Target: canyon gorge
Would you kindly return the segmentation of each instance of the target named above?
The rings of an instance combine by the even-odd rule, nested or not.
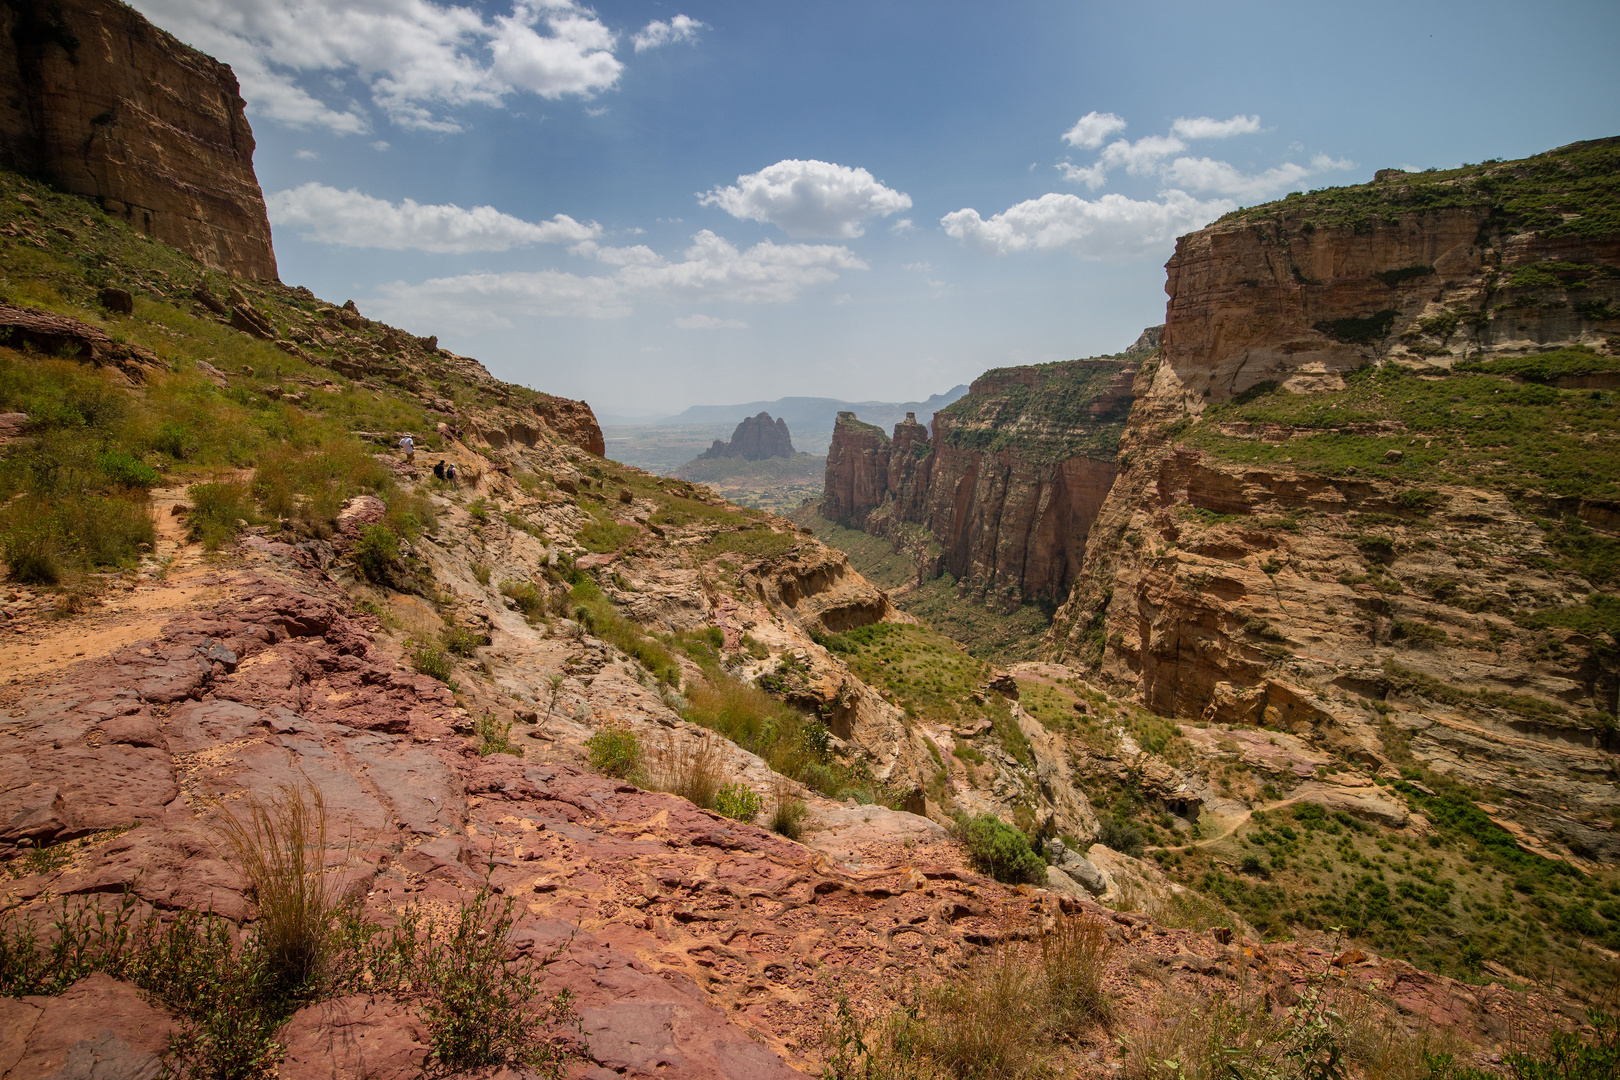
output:
[[[12,41],[0,134],[0,554],[0,1080],[71,1076],[829,1077],[957,1075],[942,1041],[990,1004],[1019,1040],[1010,1060],[1057,1075],[1153,1080],[1232,1014],[1255,1026],[1244,1067],[1288,1069],[1310,1011],[1356,1077],[1437,1075],[1435,1062],[1490,1071],[1558,1031],[1593,1036],[1620,950],[1620,802],[1613,737],[1620,684],[1620,233],[1614,203],[1620,140],[1295,196],[1235,212],[1180,239],[1167,269],[1165,321],[1117,355],[990,370],[922,425],[912,411],[889,432],[839,412],[819,498],[788,515],[731,504],[707,485],[614,463],[590,405],[496,379],[479,361],[279,281],[236,76],[114,2],[0,7]],[[253,852],[293,860],[287,879],[322,899],[319,961],[289,977],[272,954],[277,892]],[[796,460],[785,423],[760,413],[714,457]],[[1028,1011],[1084,964],[1096,1000],[1066,1026]],[[975,634],[1023,617],[1039,631],[987,654]]]

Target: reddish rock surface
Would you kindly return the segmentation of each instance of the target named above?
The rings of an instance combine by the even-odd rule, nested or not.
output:
[[[277,271],[264,199],[251,165],[255,146],[236,77],[227,67],[156,28],[132,8],[109,0],[21,0],[0,7],[0,33],[10,45],[0,55],[0,156],[10,168],[45,174],[66,190],[94,198],[109,213],[122,218],[147,235],[193,255],[212,268],[247,278],[276,279]]]

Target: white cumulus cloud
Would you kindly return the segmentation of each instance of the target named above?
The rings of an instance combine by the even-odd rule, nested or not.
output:
[[[1124,130],[1127,126],[1127,122],[1116,114],[1093,111],[1081,117],[1069,131],[1065,132],[1062,138],[1072,146],[1090,149],[1100,147],[1107,137]]]
[[[644,28],[633,36],[632,43],[636,53],[674,43],[692,41],[696,39],[697,31],[705,27],[703,23],[683,14],[678,14],[668,22],[657,20],[650,21]]]
[[[339,134],[364,134],[372,128],[366,107],[350,90],[363,94],[393,122],[409,129],[459,131],[461,124],[443,111],[475,104],[497,106],[513,92],[531,92],[550,99],[574,94],[586,98],[616,85],[624,66],[613,54],[617,36],[591,11],[570,0],[514,0],[510,13],[487,19],[472,7],[421,0],[367,0],[363,3],[335,3],[325,0],[135,0],[138,10],[188,43],[233,65],[253,113],[293,127],[322,127]],[[325,91],[349,100],[326,102],[302,83],[311,76],[324,76]]]
[[[792,301],[810,287],[836,280],[843,271],[866,269],[868,265],[843,246],[761,243],[743,250],[706,229],[696,234],[680,260],[628,261],[611,274],[587,275],[554,270],[469,274],[433,279],[415,284],[398,282],[382,287],[365,308],[385,318],[422,325],[441,325],[470,332],[489,327],[510,327],[515,316],[627,317],[638,302],[653,299],[745,303],[780,303]]]
[[[1071,183],[1078,184],[1082,183],[1094,190],[1107,182],[1107,168],[1100,162],[1084,167],[1077,166],[1069,162],[1060,162],[1057,167],[1064,180]]]
[[[484,205],[468,209],[452,204],[424,205],[408,198],[397,204],[353,190],[343,191],[313,181],[272,195],[266,201],[274,225],[297,228],[302,238],[341,246],[451,253],[498,251],[535,243],[580,244],[590,242],[602,232],[597,223],[582,223],[560,213],[547,222],[529,222]]]
[[[1202,226],[1237,206],[1229,200],[1198,201],[1183,191],[1164,191],[1157,200],[1137,200],[1110,193],[1090,201],[1071,194],[1051,193],[1017,204],[987,220],[971,207],[945,215],[940,222],[949,235],[984,252],[997,255],[1028,251],[1066,251],[1087,259],[1130,258],[1166,249],[1178,235]]]
[[[674,319],[673,325],[677,328],[687,330],[704,330],[737,329],[746,328],[747,323],[734,319],[724,319],[703,314],[694,314]]]
[[[1133,175],[1150,171],[1164,158],[1185,150],[1186,146],[1181,140],[1173,136],[1146,136],[1133,143],[1127,140],[1118,140],[1105,147],[1097,163],[1106,170],[1122,165]]]
[[[1227,138],[1235,135],[1256,133],[1260,131],[1260,118],[1256,115],[1236,115],[1226,120],[1218,120],[1208,117],[1184,117],[1174,120],[1171,130],[1173,134],[1185,139],[1200,139]]]
[[[911,208],[911,196],[883,185],[866,170],[815,160],[786,159],[753,174],[739,176],[735,186],[718,187],[700,196],[700,204],[717,206],[738,219],[767,222],[782,228],[789,236],[855,238],[864,234],[863,222],[869,218],[886,216]]]

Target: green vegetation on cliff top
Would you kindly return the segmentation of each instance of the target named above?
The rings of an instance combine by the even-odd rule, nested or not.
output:
[[[1353,473],[1369,479],[1470,484],[1491,488],[1608,500],[1620,498],[1620,403],[1614,390],[1567,389],[1505,377],[1523,367],[1555,372],[1562,367],[1618,369],[1620,363],[1576,346],[1530,357],[1487,361],[1446,376],[1420,375],[1394,364],[1363,368],[1347,377],[1344,390],[1294,394],[1269,383],[1209,408],[1185,436],[1194,445],[1226,459],[1255,464],[1283,465],[1330,475]],[[1221,425],[1236,422],[1295,427],[1296,437],[1278,443],[1220,433]],[[1392,433],[1377,438],[1355,432],[1354,425],[1397,424]],[[1385,461],[1391,450],[1401,451],[1399,462]]]
[[[987,371],[974,385],[1000,381],[1003,385],[989,392],[973,392],[942,410],[944,440],[954,448],[991,453],[1014,447],[1025,460],[1055,462],[1079,455],[1105,461],[1115,459],[1131,402],[1129,389],[1105,402],[1121,373],[1135,367],[1131,362],[1107,357]]]
[[[1283,222],[1308,227],[1368,229],[1380,220],[1393,222],[1405,214],[1457,207],[1488,208],[1491,222],[1508,231],[1537,231],[1549,237],[1611,235],[1620,231],[1620,137],[1577,143],[1528,158],[1509,162],[1491,161],[1454,169],[1395,174],[1373,183],[1293,194],[1282,200],[1237,210],[1221,218],[1222,222]]]

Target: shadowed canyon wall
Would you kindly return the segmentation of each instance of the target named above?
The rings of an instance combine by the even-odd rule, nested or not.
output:
[[[1011,607],[1023,603],[1060,603],[1079,569],[1089,531],[1117,471],[1115,448],[1128,406],[1136,359],[1128,357],[997,369],[976,379],[966,397],[935,414],[932,433],[910,415],[888,435],[848,413],[840,414],[828,456],[822,516],[849,523],[875,535],[900,535],[900,525],[923,525],[940,549],[925,572],[950,572],[971,596]]]

